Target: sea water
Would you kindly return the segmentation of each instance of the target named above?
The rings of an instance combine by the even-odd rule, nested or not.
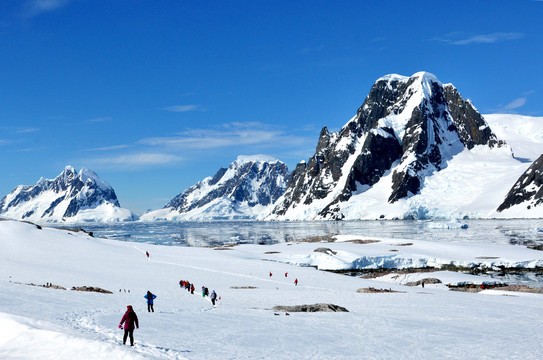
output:
[[[75,225],[88,232],[92,231],[94,236],[127,241],[167,245],[190,246],[211,246],[227,244],[270,244],[295,241],[315,236],[346,235],[355,235],[367,238],[389,238],[411,240],[420,240],[436,242],[468,242],[531,245],[543,245],[543,219],[523,219],[521,220],[465,220],[453,222],[443,221],[409,221],[405,220],[387,221],[301,221],[297,222],[241,221],[172,222],[165,221],[149,222],[101,223],[85,223]]]

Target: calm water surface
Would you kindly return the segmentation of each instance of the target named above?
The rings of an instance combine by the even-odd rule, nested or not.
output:
[[[202,246],[226,244],[270,244],[294,241],[310,237],[337,234],[381,238],[388,238],[442,242],[475,242],[509,244],[543,244],[543,220],[465,220],[460,223],[468,225],[465,230],[445,221],[388,221],[282,222],[246,221],[173,222],[135,222],[102,224],[98,223],[85,223],[76,226],[92,232],[96,236],[128,241],[169,245],[192,246]]]

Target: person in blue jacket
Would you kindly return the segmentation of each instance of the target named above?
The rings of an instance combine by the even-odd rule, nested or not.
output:
[[[153,303],[153,301],[156,297],[156,295],[152,294],[149,290],[145,296],[144,296],[147,300],[148,308],[148,312],[154,312]]]

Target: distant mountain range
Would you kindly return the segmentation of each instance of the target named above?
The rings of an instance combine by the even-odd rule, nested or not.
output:
[[[112,187],[103,181],[93,172],[84,168],[77,173],[72,166],[67,166],[62,173],[52,180],[42,178],[34,185],[21,185],[0,200],[0,216],[8,218],[38,222],[77,222],[92,221],[99,222],[128,221],[137,220],[137,216],[130,211],[122,208]]]
[[[260,155],[254,156],[241,156],[227,168],[222,168],[212,177],[208,177],[192,186],[172,199],[164,208],[144,214],[140,219],[144,220],[199,220],[222,219],[256,219],[264,217],[271,211],[275,202],[284,192],[286,188],[289,174],[287,166],[283,162]]]
[[[323,220],[467,218],[543,218],[543,126],[536,122],[542,119],[515,115],[481,115],[469,100],[465,100],[452,84],[442,84],[432,73],[420,72],[411,76],[387,75],[377,80],[355,115],[336,133],[323,128],[319,137],[315,153],[309,160],[300,162],[291,174],[283,162],[263,156],[241,156],[226,168],[222,168],[212,177],[205,178],[176,196],[162,208],[141,215],[143,221],[169,220],[257,219],[272,220]],[[0,216],[35,221],[129,221],[138,218],[128,210],[122,209],[112,188],[91,171],[83,168],[78,175],[72,167],[68,167],[54,180],[40,179],[34,186],[19,186],[0,201]]]

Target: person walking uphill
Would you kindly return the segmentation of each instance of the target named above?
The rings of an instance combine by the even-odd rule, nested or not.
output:
[[[119,325],[119,328],[124,328],[123,344],[126,344],[127,337],[130,336],[130,342],[131,346],[134,346],[133,332],[135,328],[139,328],[138,318],[131,305],[127,305],[127,310],[123,316]],[[124,322],[124,327],[122,326]]]
[[[213,305],[214,307],[216,302],[217,296],[217,295],[215,291],[216,290],[213,290],[210,297]]]
[[[148,312],[154,312],[153,301],[156,297],[156,295],[152,294],[149,290],[145,296],[144,296],[147,300],[148,308]]]

